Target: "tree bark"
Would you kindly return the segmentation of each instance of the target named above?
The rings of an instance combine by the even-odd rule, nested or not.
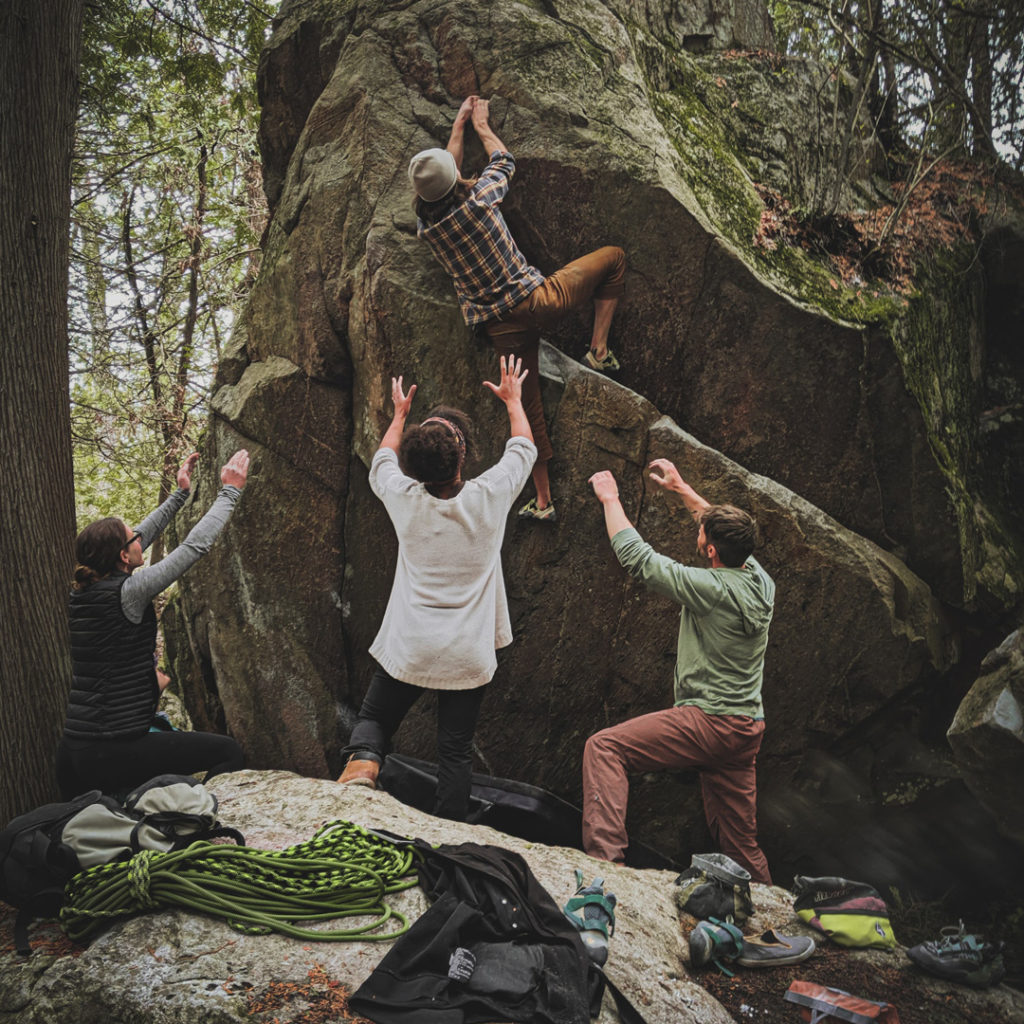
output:
[[[199,156],[196,172],[197,178],[197,192],[192,223],[189,227],[190,251],[188,266],[188,301],[183,329],[183,339],[174,376],[174,383],[169,425],[171,435],[164,448],[164,460],[159,497],[160,504],[169,496],[175,483],[177,468],[186,453],[179,444],[186,431],[186,398],[194,348],[194,337],[199,307],[199,274],[202,256],[207,195],[207,167],[209,152],[200,135]],[[159,560],[163,553],[161,536],[159,554],[153,554],[153,560]]]
[[[838,211],[842,194],[842,188],[849,175],[851,159],[850,153],[855,141],[856,126],[866,103],[870,101],[871,84],[874,79],[878,50],[877,38],[881,17],[881,0],[861,4],[857,12],[859,20],[857,34],[863,53],[858,53],[852,42],[848,47],[848,62],[851,72],[856,75],[856,84],[846,114],[841,136],[837,168],[831,195],[826,205],[825,213],[830,216]],[[841,89],[841,83],[837,77],[835,88],[837,97]]]
[[[0,555],[4,573],[0,591],[0,823],[56,795],[54,760],[71,679],[67,623],[67,594],[73,566],[74,510],[69,397],[67,307],[71,158],[76,111],[83,0],[5,0],[0,7],[0,256],[0,463],[3,469],[3,495],[0,501]]]
[[[997,156],[993,138],[992,99],[994,73],[989,42],[989,19],[976,2],[973,6],[975,17],[970,27],[969,48],[971,63],[970,95],[973,101],[969,109],[973,135],[972,146],[973,155],[992,158]]]
[[[136,187],[124,192],[122,200],[121,238],[124,260],[124,270],[134,301],[134,312],[144,353],[163,455],[157,502],[158,507],[170,494],[167,468],[174,441],[172,422],[173,418],[166,403],[161,375],[162,365],[158,355],[158,338],[149,320],[136,269],[132,239],[133,221],[133,206]],[[153,542],[149,550],[149,564],[154,565],[162,559],[164,552],[164,541],[162,533]],[[163,306],[165,295],[164,285],[160,285],[157,308]]]

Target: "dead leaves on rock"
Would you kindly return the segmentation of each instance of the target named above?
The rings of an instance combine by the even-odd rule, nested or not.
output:
[[[995,183],[992,169],[975,164],[944,161],[936,164],[928,175],[908,189],[907,182],[898,182],[891,185],[892,201],[871,210],[850,213],[814,214],[796,211],[781,193],[766,185],[754,184],[764,206],[751,242],[757,247],[771,252],[781,245],[795,245],[826,262],[836,274],[828,283],[837,290],[840,282],[846,287],[907,294],[914,290],[913,279],[916,264],[925,254],[953,246],[962,241],[977,242],[978,221],[988,212],[988,196]]]
[[[289,1024],[300,1021],[305,1024],[373,1024],[364,1018],[349,1013],[350,990],[340,982],[330,978],[323,964],[313,963],[308,972],[306,981],[277,981],[269,983],[262,991],[250,993],[247,1000],[247,1016],[260,1024]]]

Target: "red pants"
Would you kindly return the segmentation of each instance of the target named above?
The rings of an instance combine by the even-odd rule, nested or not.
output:
[[[714,839],[722,851],[749,870],[754,881],[772,884],[767,862],[757,843],[756,808],[756,757],[763,735],[764,723],[743,716],[709,715],[694,706],[682,706],[643,715],[597,733],[587,741],[583,761],[583,845],[590,856],[621,863],[628,843],[625,825],[628,796],[628,773],[695,768],[699,770],[706,819]]]
[[[538,451],[537,462],[548,462],[553,454],[546,428],[540,391],[539,368],[539,340],[541,330],[552,325],[570,311],[581,307],[591,299],[608,299],[621,297],[624,289],[625,255],[621,247],[605,246],[569,263],[551,275],[522,302],[485,325],[497,354],[521,359],[529,374],[523,383],[522,400]]]

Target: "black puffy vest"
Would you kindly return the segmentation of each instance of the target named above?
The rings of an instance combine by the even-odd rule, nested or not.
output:
[[[73,678],[64,732],[65,737],[79,739],[111,739],[138,736],[148,731],[159,697],[154,661],[157,620],[152,604],[147,608],[141,623],[135,624],[126,617],[121,607],[121,589],[129,577],[122,573],[116,573],[71,594],[69,607]]]

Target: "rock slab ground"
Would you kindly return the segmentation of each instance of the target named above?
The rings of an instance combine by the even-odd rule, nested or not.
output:
[[[606,971],[652,1024],[727,1024],[751,1020],[796,1021],[798,1013],[781,998],[793,976],[820,981],[896,1004],[903,1024],[1016,1024],[1024,1021],[1024,995],[1003,985],[981,994],[919,975],[900,950],[888,953],[823,949],[799,967],[740,972],[731,980],[713,971],[690,971],[686,937],[696,921],[675,911],[673,872],[631,870],[596,861],[575,850],[528,843],[484,827],[449,823],[403,806],[387,794],[279,772],[246,771],[215,780],[222,821],[240,829],[253,847],[278,849],[309,838],[323,822],[340,818],[437,843],[471,842],[500,845],[518,852],[560,905],[572,894],[576,867],[589,879],[600,874],[618,898],[617,923]],[[33,956],[24,961],[12,951],[10,912],[0,922],[0,1023],[45,1024],[56,1021],[80,1024],[272,1024],[320,1024],[346,1020],[344,989],[357,988],[389,948],[387,943],[354,942],[314,944],[277,936],[244,936],[220,921],[178,911],[162,911],[115,923],[85,950],[72,946],[53,925],[33,928]],[[749,933],[772,927],[791,934],[802,929],[791,909],[792,895],[780,887],[753,886],[757,913],[746,926]],[[416,888],[392,898],[393,906],[414,918],[427,907],[422,891]],[[618,1020],[611,1000],[606,998],[598,1024]]]

